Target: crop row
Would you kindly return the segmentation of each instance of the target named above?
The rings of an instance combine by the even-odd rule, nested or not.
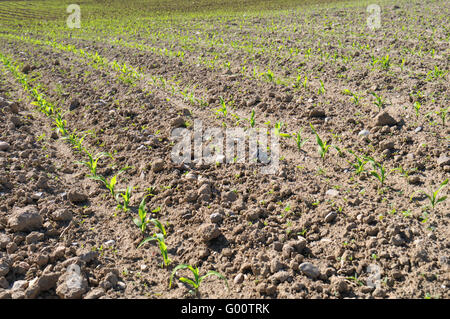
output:
[[[87,177],[96,181],[100,181],[109,192],[111,196],[117,203],[117,208],[123,210],[126,214],[133,209],[130,205],[133,187],[129,186],[124,190],[116,190],[117,179],[120,173],[127,169],[126,167],[122,169],[109,180],[97,172],[98,163],[100,159],[107,156],[112,157],[110,153],[103,152],[93,155],[83,143],[85,135],[80,137],[77,133],[71,133],[67,126],[67,122],[63,117],[61,108],[57,107],[47,100],[44,94],[40,93],[39,90],[32,86],[27,76],[19,70],[19,66],[12,63],[8,57],[0,53],[0,59],[3,64],[11,73],[33,100],[32,104],[36,106],[38,110],[50,119],[63,140],[67,141],[78,153],[85,156],[87,160],[76,162],[88,167],[90,172]],[[138,246],[139,248],[148,242],[155,241],[157,242],[163,258],[163,267],[168,267],[171,263],[165,242],[167,234],[163,225],[159,220],[149,217],[146,207],[146,198],[153,195],[149,194],[142,199],[138,209],[138,217],[133,219],[134,224],[139,228],[144,236],[147,232],[147,224],[153,224],[158,231],[143,240]],[[184,264],[180,264],[174,268],[170,277],[169,289],[172,285],[172,281],[173,277],[178,270],[188,269],[193,273],[194,279],[180,277],[179,280],[192,286],[192,293],[197,294],[201,283],[205,278],[214,275],[224,280],[228,287],[226,278],[221,274],[212,270],[208,271],[205,275],[199,277],[199,268]]]

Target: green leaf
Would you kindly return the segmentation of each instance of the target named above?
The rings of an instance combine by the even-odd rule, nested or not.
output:
[[[159,220],[155,219],[150,219],[149,222],[153,223],[162,233],[165,237],[166,235],[166,231],[163,225]]]
[[[158,239],[154,237],[149,237],[147,238],[146,238],[143,240],[141,242],[138,246],[137,248],[139,248],[145,244],[146,243],[151,241],[155,241]]]
[[[111,188],[114,188],[115,184],[116,186],[117,180],[117,175],[116,175],[111,179],[110,184]]]
[[[133,221],[139,228],[140,226],[141,228],[142,224],[141,220],[140,220],[136,218],[134,218]]]
[[[218,277],[223,280],[224,280],[227,287],[229,289],[228,283],[226,278],[221,274],[215,271],[211,270],[207,272],[208,273],[201,277],[200,277],[199,281],[201,282],[206,278],[213,275]]]
[[[178,270],[185,269],[190,267],[192,267],[186,264],[179,264],[181,265],[177,265],[173,270],[170,278],[169,284],[169,288],[171,288],[172,284],[173,277]]]
[[[371,171],[370,174],[380,180],[381,180],[381,178],[379,174],[374,171]]]
[[[93,175],[87,177],[90,179],[91,179],[103,182],[107,187],[108,183],[105,177],[99,175],[91,176]]]
[[[180,277],[179,280],[190,285],[195,289],[197,290],[198,289],[198,285],[193,281],[190,279],[184,277]]]

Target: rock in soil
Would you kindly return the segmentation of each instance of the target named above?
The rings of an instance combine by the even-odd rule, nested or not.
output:
[[[42,227],[42,222],[43,222],[42,218],[37,210],[35,206],[26,206],[28,207],[14,209],[11,216],[8,220],[8,224],[11,229],[16,232],[20,231],[24,231],[24,232],[28,231],[37,230]]]
[[[308,262],[305,262],[299,265],[299,270],[304,274],[309,277],[313,279],[315,279],[319,277],[320,273],[319,269],[314,265],[313,264]]]
[[[164,168],[164,161],[161,159],[157,159],[153,162],[152,167],[152,171],[155,173],[161,172]]]
[[[81,203],[87,201],[88,197],[86,194],[78,190],[71,190],[67,193],[67,197],[70,202],[75,203]]]
[[[10,148],[10,144],[6,142],[0,141],[0,151],[6,151]]]
[[[70,265],[65,273],[60,277],[58,281],[58,285],[56,289],[56,292],[59,297],[63,299],[80,299],[84,293],[88,290],[88,283],[85,277],[80,273],[80,269],[75,265]]]
[[[378,114],[375,119],[375,126],[392,126],[397,124],[397,122],[390,114],[386,112],[381,112],[383,113]]]
[[[205,224],[200,227],[199,232],[201,236],[203,241],[206,242],[210,241],[214,239],[215,239],[221,235],[221,231],[219,229],[216,224],[208,223],[209,224]]]

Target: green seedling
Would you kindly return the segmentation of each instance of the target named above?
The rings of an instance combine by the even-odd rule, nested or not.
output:
[[[419,116],[419,111],[421,107],[421,103],[418,101],[417,101],[413,104],[415,111],[417,119]]]
[[[368,160],[365,160],[357,155],[351,150],[348,152],[355,156],[356,162],[357,163],[353,163],[349,162],[355,169],[355,174],[357,175],[361,174],[364,170],[364,167]]]
[[[163,262],[162,267],[166,266],[167,267],[171,263],[171,259],[168,256],[167,246],[166,245],[164,240],[165,236],[161,233],[157,233],[152,236],[145,239],[139,244],[137,248],[139,248],[145,244],[146,243],[152,241],[156,241],[158,244],[161,254],[163,258]],[[163,225],[159,223],[161,226]]]
[[[117,182],[117,175],[113,176],[109,182],[105,177],[104,177],[100,175],[90,176],[89,177],[89,178],[103,182],[105,186],[110,192],[113,198],[116,198],[115,187],[115,186]]]
[[[374,92],[371,92],[371,93],[375,98],[374,104],[377,106],[379,111],[381,111],[383,109],[384,103],[383,99],[378,95]]]
[[[446,117],[448,113],[449,108],[448,107],[446,108],[441,108],[440,111],[437,112],[441,119],[443,127],[444,126],[446,125]]]
[[[303,146],[304,146],[309,139],[303,139],[301,135],[302,129],[300,129],[296,134],[296,142],[298,150],[301,151]]]
[[[449,180],[447,179],[441,183],[438,189],[434,192],[430,192],[429,194],[422,190],[421,192],[426,195],[426,196],[429,200],[432,207],[434,209],[437,204],[446,200],[447,198],[447,196],[438,197],[438,193],[447,185]]]
[[[406,62],[406,59],[404,58],[403,57],[400,65],[400,67],[403,72],[404,68]]]
[[[318,95],[320,95],[325,93],[325,89],[324,84],[322,80],[318,80],[320,81],[320,86],[318,90]]]
[[[351,95],[353,98],[353,103],[356,105],[360,104],[359,103],[359,98],[357,94],[353,92],[348,89],[344,89],[343,92],[343,94],[347,95]]]
[[[352,280],[356,283],[356,284],[360,286],[364,286],[364,284],[358,277],[357,273],[356,272],[354,276],[345,277],[347,278],[345,279]]]
[[[54,123],[56,126],[56,131],[60,133],[64,137],[68,135],[67,128],[66,130],[67,121],[63,119],[61,114],[59,113],[57,113],[54,118]]]
[[[269,69],[268,68],[267,72],[263,73],[262,76],[264,76],[267,81],[269,82],[273,82],[274,80],[274,73]]]
[[[447,73],[448,71],[441,70],[436,66],[435,65],[433,70],[428,72],[427,75],[427,80],[431,80],[441,78],[439,77],[444,77]]]
[[[281,122],[276,122],[276,124],[274,126],[274,133],[278,136],[288,138],[292,137],[290,136],[292,135],[285,133],[281,133],[282,128],[284,124]]]
[[[386,56],[382,57],[383,58],[379,61],[380,63],[382,68],[386,70],[389,69],[390,65],[390,58],[388,53]]]
[[[224,280],[228,290],[229,289],[227,279],[221,274],[216,271],[210,270],[205,275],[201,276],[199,275],[199,271],[198,267],[192,267],[191,265],[181,264],[174,268],[171,275],[169,284],[169,288],[172,288],[172,283],[173,277],[178,270],[189,269],[192,273],[195,278],[191,279],[184,277],[179,278],[180,281],[189,285],[194,289],[189,291],[195,295],[198,295],[198,291],[203,280],[210,276],[216,276],[221,279]]]
[[[310,122],[310,126],[312,130],[316,137],[316,139],[318,146],[318,151],[323,161],[324,161],[326,153],[327,153],[329,148],[332,145],[330,144],[329,144],[325,141],[322,140],[316,131],[313,125]]]
[[[80,138],[75,132],[70,134],[69,134],[66,136],[62,137],[62,139],[67,140],[71,145],[72,143],[73,148],[80,152],[84,150],[83,144],[82,146],[84,140],[87,135],[88,134],[83,134],[82,138],[81,136]]]
[[[127,212],[129,209],[129,205],[131,197],[132,189],[131,185],[130,187],[129,185],[125,191],[126,192],[121,192],[116,195],[116,201],[119,202],[118,198],[121,196],[123,200],[123,204],[121,204],[119,203],[117,207],[125,212]]]
[[[384,186],[385,180],[387,176],[385,168],[382,164],[377,162],[371,157],[366,157],[366,160],[372,163],[373,169],[373,170],[369,172],[370,174],[371,175],[379,180],[382,188]]]
[[[93,157],[87,150],[86,153],[89,158],[89,160],[87,161],[78,161],[75,163],[81,164],[86,166],[90,169],[91,175],[88,176],[94,177],[97,176],[97,168],[99,159],[105,156],[111,156],[110,154],[103,152],[99,153]]]
[[[150,195],[146,195],[142,200],[139,206],[138,211],[139,218],[135,218],[133,219],[134,223],[138,226],[142,233],[146,232],[147,224],[152,223],[157,228],[161,231],[164,236],[166,235],[166,232],[163,225],[156,219],[148,219],[147,215],[148,215],[146,208],[146,198]]]
[[[250,120],[250,125],[253,129],[255,125],[255,111],[256,110],[252,109]]]
[[[226,117],[228,113],[227,106],[225,100],[221,97],[219,97],[221,106],[222,107],[216,110],[216,114],[220,114],[221,113],[223,117]]]

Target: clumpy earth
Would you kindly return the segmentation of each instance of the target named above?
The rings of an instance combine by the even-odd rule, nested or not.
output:
[[[367,7],[360,3],[325,2],[299,7],[285,2],[287,10],[251,11],[237,7],[223,18],[212,10],[173,17],[162,14],[149,22],[137,6],[120,11],[120,1],[108,9],[117,24],[96,20],[96,4],[87,3],[85,28],[69,30],[52,5],[53,21],[35,21],[43,11],[38,4],[30,7],[34,15],[25,15],[20,3],[10,2],[1,9],[0,54],[0,298],[376,298],[449,298],[450,276],[450,200],[446,199],[450,166],[448,112],[449,72],[448,4],[444,1],[387,1],[382,4],[382,28],[375,30],[366,29]],[[256,128],[270,128],[281,122],[279,167],[275,174],[261,174],[264,163],[204,163],[192,161],[181,164],[172,161],[172,151],[176,141],[171,130],[182,127],[194,132],[194,120],[201,120],[204,128],[249,128],[252,109]],[[61,112],[69,132],[83,138],[83,145],[94,155],[107,151],[110,155],[99,158],[97,174],[110,180],[117,175],[116,194],[133,187],[128,212],[116,206],[124,201],[113,197],[103,183],[89,177],[86,154],[73,146],[55,125],[55,119],[40,112],[35,94],[20,84],[21,76]],[[139,243],[156,232],[151,223],[143,233],[135,223],[142,198],[149,218],[158,219],[166,229],[165,242],[170,263],[165,267],[157,242]],[[177,278],[192,275],[186,270],[178,270],[169,289],[170,274],[178,264],[197,266],[201,275],[212,269],[226,277],[228,286],[219,277],[207,277],[195,297]],[[322,159],[311,124],[322,140],[332,145]],[[439,189],[435,205],[426,197]],[[359,173],[356,156],[366,162]],[[298,149],[297,132],[306,142]],[[125,16],[128,10],[136,10],[132,20]],[[385,171],[383,183],[373,175],[381,175]],[[379,166],[365,159],[371,156]]]

